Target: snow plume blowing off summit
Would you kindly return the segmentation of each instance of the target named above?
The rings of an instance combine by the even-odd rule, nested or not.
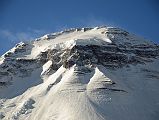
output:
[[[74,28],[55,33],[45,35],[32,41],[19,43],[13,48],[0,57],[0,119],[5,120],[159,120],[159,92],[158,88],[159,84],[159,45],[132,34],[119,28],[109,27],[101,26],[103,27],[87,28]]]

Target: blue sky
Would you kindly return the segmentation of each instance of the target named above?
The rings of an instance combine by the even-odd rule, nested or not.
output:
[[[63,30],[63,29],[73,27],[94,26],[103,25],[120,27],[145,38],[153,41],[159,44],[159,4],[158,0],[0,0],[0,55],[2,54],[12,47],[18,42],[33,39],[39,37],[47,33]]]

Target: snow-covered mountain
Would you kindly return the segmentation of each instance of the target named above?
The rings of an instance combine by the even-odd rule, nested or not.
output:
[[[153,43],[119,28],[108,27],[102,26],[103,27],[87,28],[75,28],[55,33],[48,34],[33,41],[19,43],[13,48],[0,57],[0,119],[5,120],[158,120],[159,118],[159,45]]]

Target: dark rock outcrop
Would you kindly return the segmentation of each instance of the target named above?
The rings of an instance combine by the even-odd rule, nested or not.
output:
[[[153,45],[147,46],[149,45],[131,45],[133,46],[127,45],[128,46],[124,45],[109,44],[107,45],[102,46],[94,45],[88,45],[84,46],[80,45],[76,45],[72,48],[71,49],[59,50],[54,49],[52,50],[49,49],[49,50],[43,53],[42,54],[39,60],[44,62],[44,63],[49,60],[52,60],[54,65],[56,65],[56,69],[62,65],[64,65],[65,68],[69,68],[75,64],[80,65],[78,66],[87,65],[102,65],[106,67],[111,67],[115,68],[118,67],[122,67],[131,64],[144,64],[145,62],[149,62],[151,61],[158,56],[159,56],[159,48],[157,45],[151,46]]]
[[[18,45],[16,50],[17,52],[13,53],[8,52],[4,57],[5,57],[4,63],[0,65],[1,71],[0,79],[5,77],[3,76],[9,76],[17,74],[21,77],[25,77],[31,74],[31,73],[34,69],[42,67],[47,61],[51,60],[52,64],[48,72],[52,73],[54,71],[58,70],[59,67],[63,65],[65,68],[69,68],[75,64],[79,66],[91,66],[102,65],[109,68],[118,68],[131,65],[144,64],[147,62],[151,62],[152,61],[159,56],[159,46],[155,44],[151,45],[146,44],[142,44],[134,45],[126,43],[122,44],[109,43],[105,45],[88,45],[82,46],[84,45],[76,45],[69,49],[49,49],[41,53],[38,57],[34,59],[18,58],[15,57],[18,51],[19,52],[22,53],[26,51],[26,44],[22,44]],[[4,84],[6,83],[0,83],[2,84],[0,85]]]

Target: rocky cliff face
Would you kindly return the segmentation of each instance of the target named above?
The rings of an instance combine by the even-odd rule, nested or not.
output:
[[[44,52],[42,52],[38,55],[36,59],[16,58],[16,54],[22,54],[27,51],[27,45],[29,44],[22,43],[22,44],[15,46],[17,47],[14,52],[14,53],[9,52],[4,55],[5,59],[3,64],[1,64],[1,68],[4,70],[1,70],[1,76],[0,76],[2,79],[10,76],[10,79],[12,79],[12,75],[17,75],[25,77],[26,76],[30,75],[32,71],[36,68],[43,66],[46,62],[50,60],[53,64],[51,66],[50,71],[54,70],[55,71],[59,69],[62,65],[66,68],[69,68],[76,64],[76,65],[81,66],[92,66],[103,65],[104,67],[111,68],[118,68],[126,66],[127,68],[129,65],[146,64],[147,62],[151,62],[159,56],[159,46],[155,44],[151,45],[147,44],[141,44],[135,45],[128,43],[121,44],[111,43],[103,45],[75,45],[71,48],[63,49],[49,49]],[[7,84],[2,82],[1,80],[1,85]],[[8,81],[10,81],[9,78]]]

